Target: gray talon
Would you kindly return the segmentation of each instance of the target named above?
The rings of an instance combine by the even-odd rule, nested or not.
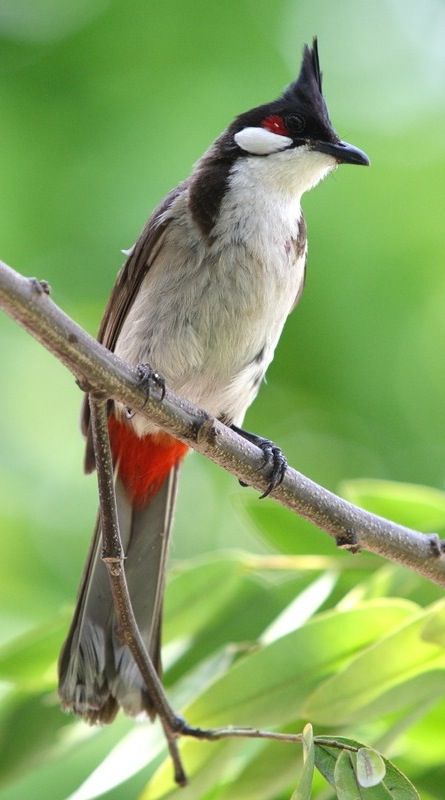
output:
[[[31,277],[28,279],[34,290],[39,294],[43,294],[50,295],[51,291],[50,284],[45,280],[40,280],[34,277]]]
[[[166,391],[165,380],[147,364],[139,364],[136,369],[137,372],[139,385],[143,388],[146,393],[146,401],[150,398],[153,387],[156,387],[160,392],[160,401],[164,399]]]
[[[248,432],[232,424],[231,428],[246,439],[259,447],[263,453],[264,461],[259,470],[271,469],[270,481],[268,487],[259,499],[267,497],[275,488],[281,484],[284,478],[288,463],[285,457],[279,447],[269,440],[254,434]],[[241,486],[246,486],[245,482],[239,481]]]

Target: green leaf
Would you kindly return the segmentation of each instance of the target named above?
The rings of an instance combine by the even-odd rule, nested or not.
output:
[[[180,622],[176,635],[180,637],[179,644],[186,647],[183,653],[166,671],[166,684],[171,685],[193,666],[222,648],[239,643],[244,651],[247,645],[258,640],[287,604],[313,580],[311,573],[289,578],[283,581],[280,575],[278,580],[260,577],[245,567],[244,554],[233,556],[232,565],[239,573],[237,584],[232,593],[224,598],[220,604],[208,603],[213,612],[205,619],[202,618],[203,610],[198,608],[198,613],[203,621],[196,630],[195,622],[191,621],[192,639],[184,642],[184,637],[188,620],[180,611],[180,619],[173,622],[175,626]],[[205,607],[207,594],[212,594],[212,588],[209,584],[197,602]],[[218,575],[218,580],[224,584],[224,571]],[[221,563],[224,568],[225,559]],[[178,592],[179,599],[182,594]]]
[[[113,770],[108,769],[109,783],[119,774],[119,758],[120,740],[129,733],[132,723],[122,715],[111,725],[101,728],[92,728],[68,715],[61,715],[60,710],[54,707],[54,712],[58,711],[64,725],[60,731],[55,727],[52,731],[47,727],[49,720],[40,715],[36,722],[31,718],[27,721],[17,718],[17,725],[12,725],[7,732],[9,740],[16,740],[17,756],[14,750],[14,742],[8,740],[6,758],[6,773],[2,772],[4,765],[2,760],[1,780],[7,784],[0,789],[0,800],[22,800],[26,798],[37,800],[62,799],[72,795],[73,791],[82,786],[92,772],[114,751]],[[134,800],[136,793],[126,794],[127,783],[124,788],[120,787],[119,800]],[[153,764],[148,765],[152,752],[147,750],[147,765],[144,771],[147,779],[148,770],[154,768]],[[29,704],[26,710],[31,714],[36,711],[36,706]],[[89,795],[81,787],[79,793],[86,799]],[[14,758],[14,765],[8,760],[12,754]],[[139,779],[140,789],[143,785],[143,780]],[[119,741],[119,749],[114,750]],[[28,739],[27,726],[30,730]]]
[[[388,481],[365,479],[342,482],[339,491],[344,497],[355,504],[372,512],[393,520],[401,524],[427,532],[433,532],[445,529],[445,493],[437,489],[425,486]]]
[[[243,569],[238,559],[234,558],[224,558],[223,557],[200,559],[177,571],[173,578],[169,581],[165,609],[164,642],[187,635],[192,636],[208,624],[209,620],[219,612],[230,600],[242,586],[244,579]]]
[[[385,767],[385,776],[383,782],[370,788],[360,787],[356,779],[356,795],[351,797],[366,800],[416,800],[420,800],[419,794],[406,776],[391,762],[381,756]],[[336,788],[336,777],[338,780],[337,761],[347,752],[338,747],[333,747],[324,741],[324,737],[315,737],[315,764],[317,768],[330,784]],[[351,776],[346,773],[352,769],[354,754],[349,759],[351,767],[347,765],[347,760],[343,757],[340,775],[350,792],[352,784]],[[360,750],[366,746],[354,740],[344,737],[336,736],[332,737],[338,745],[345,744]],[[340,800],[349,800],[348,794],[343,797],[339,796]]]
[[[326,554],[332,557],[334,555],[332,545],[329,540],[316,526],[286,509],[276,504],[260,504],[255,500],[248,498],[244,502],[243,507],[247,512],[262,537],[282,553],[297,554],[309,553]],[[340,565],[342,554],[338,553],[337,560]]]
[[[350,591],[341,598],[339,607],[349,607],[365,600],[380,597],[394,597],[399,596],[417,603],[421,606],[426,606],[443,597],[443,588],[425,580],[419,575],[399,565],[388,563],[378,569],[374,569],[371,574],[358,581],[351,587]]]
[[[2,710],[0,744],[0,774],[2,782],[10,779],[14,776],[18,776],[52,754],[57,746],[63,729],[73,724],[72,718],[62,713],[56,700],[45,694],[26,694],[18,692],[9,696]]]
[[[437,613],[426,621],[422,630],[422,637],[425,641],[439,645],[443,648],[445,647],[445,607],[438,610]]]
[[[358,750],[356,760],[356,767],[357,779],[360,786],[366,788],[375,786],[383,781],[386,771],[384,760],[376,751],[371,748],[364,747]]]
[[[181,747],[181,756],[186,767],[189,784],[185,789],[177,786],[173,781],[171,760],[167,759],[159,768],[142,794],[139,800],[157,800],[169,798],[185,798],[185,800],[202,800],[204,794],[230,771],[230,759],[239,749],[240,743],[234,740],[228,740],[210,743],[193,740],[184,742]]]
[[[421,800],[417,791],[409,779],[391,762],[386,759],[384,759],[386,770],[386,775],[384,781],[384,785],[390,793],[391,800]]]
[[[226,674],[212,686],[187,709],[186,716],[193,724],[211,726],[230,724],[258,726],[282,725],[300,716],[300,709],[311,689],[318,685],[321,679],[336,670],[344,659],[348,659],[363,648],[409,618],[416,608],[413,604],[402,601],[382,601],[378,600],[345,612],[330,611],[313,618],[303,627],[236,662]]]
[[[314,741],[315,751],[315,765],[317,768],[330,784],[334,786],[334,775],[336,763],[339,756],[342,751],[324,744],[316,737]],[[339,741],[342,741],[341,737],[332,737]]]
[[[302,769],[302,748],[299,744],[293,745],[275,741],[256,740],[254,748],[250,749],[251,742],[238,743],[237,758],[243,757],[244,765],[240,772],[234,771],[231,776],[231,783],[225,784],[218,796],[218,800],[233,800],[233,798],[242,798],[242,800],[268,800],[285,794],[289,787],[295,784],[296,773]],[[298,726],[292,725],[292,733],[296,730]]]
[[[12,682],[21,688],[34,689],[52,688],[56,680],[56,664],[57,654],[66,633],[69,620],[69,615],[64,616],[41,627],[35,629],[9,642],[0,649],[0,678]]]
[[[199,662],[195,665],[173,685],[169,692],[170,701],[174,708],[179,708],[193,701],[197,694],[203,691],[205,687],[215,682],[215,680],[225,673],[233,661],[235,656],[233,647],[227,646],[213,653],[207,658]]]
[[[337,794],[338,800],[361,800],[361,796],[353,766],[350,753],[346,751],[341,751],[335,763],[333,777],[333,781]]]
[[[298,786],[292,795],[291,800],[310,800],[311,796],[315,759],[314,743],[312,726],[308,722],[303,731],[303,755],[304,763],[302,772]]]
[[[369,788],[364,788],[360,786],[356,772],[354,769],[353,762],[354,757],[348,751],[344,751],[339,755],[334,771],[334,783],[338,800],[391,800],[392,795],[383,784]]]
[[[347,724],[363,719],[365,709],[368,717],[377,715],[391,710],[387,694],[391,690],[396,690],[396,707],[412,704],[413,698],[408,682],[420,674],[426,673],[425,681],[428,682],[428,673],[438,670],[445,670],[445,654],[442,648],[425,640],[423,633],[426,622],[442,617],[444,610],[444,600],[417,615],[414,619],[405,621],[397,628],[378,640],[360,653],[348,664],[318,685],[312,694],[308,696],[301,712],[318,724]],[[406,682],[406,691],[403,693],[403,686]]]

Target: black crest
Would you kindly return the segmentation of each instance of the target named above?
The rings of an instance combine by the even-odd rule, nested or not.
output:
[[[304,46],[303,61],[301,72],[307,74],[312,74],[315,78],[318,87],[321,93],[322,91],[322,74],[320,67],[318,49],[318,41],[316,36],[313,39],[312,49],[307,45]]]
[[[320,68],[317,37],[315,37],[311,48],[306,44],[303,51],[303,57],[299,75],[297,79],[286,90],[283,95],[287,99],[292,100],[297,96],[301,96],[302,93],[308,96],[318,95],[322,95],[322,74]]]
[[[337,138],[330,121],[327,107],[322,92],[322,73],[320,67],[317,38],[315,36],[311,47],[306,44],[303,51],[303,56],[299,76],[283,93],[281,101],[294,107],[306,117],[307,123],[306,131],[311,135],[334,140]]]

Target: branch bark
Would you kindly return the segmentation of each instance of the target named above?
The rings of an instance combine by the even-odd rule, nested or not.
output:
[[[73,373],[82,389],[88,391],[93,389],[136,410],[246,483],[262,492],[268,487],[268,477],[262,469],[263,457],[260,449],[167,388],[164,400],[151,396],[148,401],[135,370],[101,345],[70,318],[50,299],[47,284],[36,279],[24,277],[0,261],[0,307],[48,349]],[[436,534],[425,534],[405,527],[356,507],[289,467],[282,484],[272,492],[273,498],[287,508],[304,517],[335,538],[340,547],[354,551],[364,549],[406,566],[440,585],[445,586],[445,545]]]

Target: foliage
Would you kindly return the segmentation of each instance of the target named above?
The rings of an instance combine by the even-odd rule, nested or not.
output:
[[[235,551],[183,561],[175,567],[167,594],[165,635],[166,681],[173,703],[181,707],[188,721],[199,726],[242,725],[299,732],[307,719],[316,727],[315,763],[342,800],[357,797],[410,799],[418,795],[390,764],[378,788],[358,788],[356,796],[348,786],[358,787],[359,770],[348,751],[334,750],[324,743],[327,737],[358,736],[369,745],[397,758],[415,784],[434,768],[434,756],[424,744],[418,748],[429,714],[434,721],[445,693],[445,600],[435,599],[441,593],[415,576],[407,579],[402,568],[386,565],[375,568],[375,558],[338,553],[316,566],[304,555],[282,558],[271,553],[255,557]],[[9,684],[2,714],[4,737],[1,748],[0,773],[6,789],[1,797],[18,797],[35,775],[57,773],[57,766],[63,759],[66,795],[71,782],[87,777],[92,762],[79,760],[79,754],[92,749],[103,757],[99,742],[103,736],[117,747],[110,772],[108,759],[95,777],[103,792],[126,778],[131,788],[133,776],[144,766],[144,776],[155,773],[142,797],[146,800],[175,797],[196,798],[219,797],[280,798],[301,780],[294,798],[325,797],[325,789],[315,781],[313,794],[309,794],[312,777],[310,736],[305,742],[306,760],[302,765],[300,746],[277,742],[228,740],[213,743],[185,740],[181,749],[191,782],[186,791],[174,787],[169,758],[159,765],[160,754],[165,752],[159,730],[152,731],[151,744],[140,759],[141,743],[146,741],[146,728],[135,732],[127,722],[118,725],[115,737],[107,731],[94,731],[60,714],[53,691],[57,640],[62,639],[67,620],[64,614],[50,628],[34,629],[5,645],[0,654],[0,678]],[[123,742],[116,744],[122,733],[138,752],[135,764]],[[394,511],[403,486],[394,485]],[[80,797],[95,796],[88,783]],[[384,484],[384,499],[389,504],[389,484]],[[374,756],[359,754],[368,766]],[[419,488],[419,501],[425,502],[423,487]],[[410,488],[413,504],[416,489]]]
[[[293,77],[302,42],[318,32],[328,105],[339,133],[371,154],[370,170],[344,168],[305,199],[310,249],[307,286],[301,305],[287,325],[259,399],[249,413],[247,426],[279,442],[293,465],[357,503],[424,531],[445,531],[443,407],[445,403],[444,363],[439,344],[444,341],[444,194],[443,11],[434,1],[323,4],[308,0],[168,0],[162,3],[115,0],[5,0],[0,6],[2,124],[0,256],[22,271],[50,280],[56,301],[93,332],[120,262],[119,248],[129,246],[162,195],[189,172],[192,163],[237,112],[273,97]],[[310,721],[315,733],[313,754],[307,727],[304,766],[302,746],[261,741],[183,742],[182,751],[192,782],[186,790],[174,789],[159,729],[120,718],[108,729],[91,729],[60,713],[55,692],[56,656],[66,630],[95,512],[95,484],[81,475],[82,443],[77,424],[79,392],[65,370],[8,320],[0,319],[3,379],[0,424],[1,635],[0,664],[0,800],[71,800],[171,797],[206,800],[288,800],[295,792],[315,798],[388,796],[376,787],[357,788],[355,757],[320,745],[320,736],[357,740],[381,753],[408,776],[424,800],[443,800],[444,620],[442,590],[411,573],[370,556],[335,552],[332,542],[314,527],[248,491],[198,456],[190,456],[183,472],[166,605],[164,673],[171,700],[194,722],[251,724],[298,732]],[[384,763],[396,800],[415,797],[394,768]]]

